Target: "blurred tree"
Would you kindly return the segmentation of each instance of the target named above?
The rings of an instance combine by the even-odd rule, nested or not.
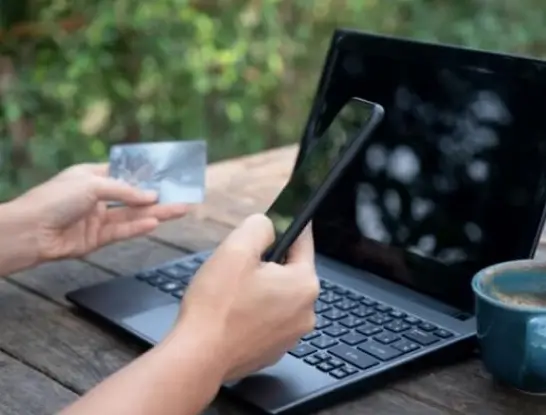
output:
[[[0,0],[0,198],[10,197],[70,164],[83,161],[106,159],[111,143],[128,141],[207,138],[211,161],[297,141],[300,137],[333,28],[344,26],[370,31],[542,56],[546,51],[545,25],[546,10],[540,0],[458,0],[391,0],[387,2],[372,0],[157,0],[150,2],[131,0],[97,0],[91,3],[80,0]]]

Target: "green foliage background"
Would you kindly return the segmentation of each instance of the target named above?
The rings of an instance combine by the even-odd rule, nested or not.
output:
[[[209,159],[214,160],[254,152],[299,140],[332,32],[337,27],[348,27],[375,32],[538,56],[546,55],[546,7],[542,0],[314,0],[98,0],[91,2],[76,0],[0,0],[0,199],[11,197],[72,163],[106,159],[111,144],[121,142],[205,138],[209,141]]]

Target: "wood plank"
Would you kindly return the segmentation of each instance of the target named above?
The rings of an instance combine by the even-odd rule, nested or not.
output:
[[[57,412],[75,400],[78,396],[58,383],[39,372],[12,358],[0,352],[0,372],[2,375],[0,378],[0,413],[4,415],[48,415]]]
[[[139,270],[151,267],[178,258],[185,254],[181,250],[172,248],[143,237],[121,242],[100,249],[84,258],[89,262],[100,266],[106,269],[122,275],[129,275]]]
[[[84,262],[76,260],[67,260],[43,264],[29,271],[20,272],[7,277],[7,280],[23,287],[32,292],[37,293],[41,296],[62,305],[68,306],[70,303],[64,298],[67,292],[105,281],[117,276],[117,274],[107,272]]]
[[[151,234],[152,239],[173,245],[183,250],[194,252],[212,249],[230,233],[232,227],[218,222],[206,219],[200,221],[196,219],[195,215],[190,215],[182,219],[165,223],[159,226],[158,229]],[[195,235],[202,235],[196,238]]]
[[[340,415],[344,414],[365,415],[439,415],[455,415],[456,413],[440,407],[435,407],[423,402],[419,402],[406,395],[393,392],[387,392],[387,390],[378,390],[371,393],[364,399],[357,399],[340,404],[330,409],[323,410],[317,413],[323,415]]]
[[[246,156],[231,159],[211,164],[207,170],[206,179],[206,183],[207,189],[215,190],[220,189],[225,189],[231,186],[251,181],[256,177],[253,173],[257,171],[259,175],[267,177],[276,174],[277,171],[285,171],[293,165],[298,149],[298,145],[290,145]],[[264,173],[263,166],[268,166]]]
[[[510,414],[527,415],[532,415],[542,412],[544,407],[544,400],[513,392],[499,385],[493,381],[478,359],[474,359],[455,365],[448,365],[418,376],[400,381],[393,385],[393,389],[401,391],[417,399],[438,405],[443,405],[455,411],[467,414],[494,415],[506,415]]]
[[[78,393],[84,392],[134,358],[141,349],[127,341],[122,341],[111,333],[108,333],[100,327],[77,317],[69,310],[21,289],[6,281],[0,281],[0,333],[0,349],[26,363]]]
[[[193,216],[199,220],[210,219],[231,226],[236,226],[242,218],[256,212],[264,212],[281,190],[288,179],[297,153],[297,146],[288,146],[266,152],[214,164],[209,166],[207,170],[207,196],[204,204],[194,208]]]
[[[124,337],[120,337],[96,325],[75,316],[63,307],[35,296],[3,280],[0,284],[0,295],[5,299],[0,305],[0,329],[4,334],[0,339],[0,347],[56,379],[60,379],[71,388],[82,393],[138,355],[140,348],[133,345]],[[362,409],[357,408],[357,402],[349,402],[326,412],[328,415],[372,413],[423,414],[439,415],[449,413],[416,400],[385,389],[374,393],[359,400]],[[102,271],[97,269],[91,270],[91,265],[83,263],[80,270],[77,261],[63,261],[55,264],[48,264],[12,277],[19,284],[38,290],[44,286],[35,280],[46,278],[52,285],[59,275],[63,275],[62,284],[64,288],[71,289],[86,283],[91,284]],[[128,264],[134,264],[138,260],[133,256],[127,257],[128,251],[124,249],[117,251],[114,245],[110,251],[102,251],[105,258],[105,265],[110,266],[114,256],[120,260],[124,259]],[[240,414],[249,413],[225,398],[220,400],[214,405],[219,414]],[[56,289],[41,291],[44,296],[52,296],[52,300],[59,301],[60,290]],[[106,274],[97,278],[104,279],[112,276]],[[132,255],[139,255],[139,251],[132,251]],[[100,263],[102,255],[94,259]],[[120,267],[126,269],[129,265]]]

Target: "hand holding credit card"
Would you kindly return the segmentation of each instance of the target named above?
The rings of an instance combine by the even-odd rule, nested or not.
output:
[[[157,191],[159,204],[184,203],[202,203],[205,196],[205,176],[207,160],[207,149],[206,142],[202,140],[193,140],[189,141],[176,141],[114,145],[110,151],[110,176],[142,189]]]

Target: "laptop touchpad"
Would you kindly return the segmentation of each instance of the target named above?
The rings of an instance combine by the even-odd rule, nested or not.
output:
[[[139,313],[129,317],[122,319],[123,325],[128,329],[135,332],[149,341],[154,344],[159,342],[168,334],[175,323],[178,316],[179,308],[179,304],[175,303],[172,303],[167,305],[158,307],[144,312]]]

